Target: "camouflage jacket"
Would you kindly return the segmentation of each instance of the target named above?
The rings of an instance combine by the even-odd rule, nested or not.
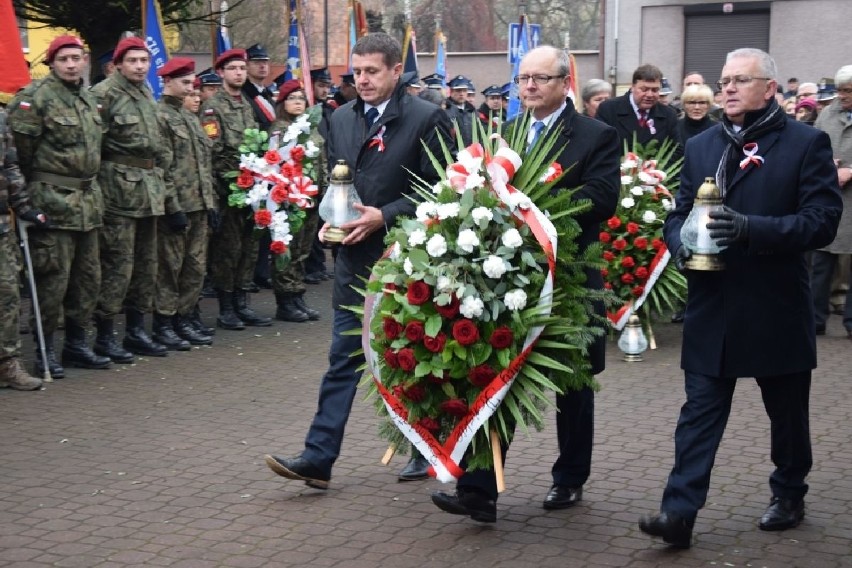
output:
[[[244,95],[238,100],[227,93],[224,89],[220,89],[217,93],[203,104],[201,110],[201,120],[204,131],[213,144],[212,152],[215,187],[220,198],[227,199],[231,180],[224,177],[226,173],[239,170],[240,153],[239,148],[243,142],[245,129],[258,128],[251,105]]]
[[[211,143],[202,129],[198,117],[184,108],[180,99],[165,94],[158,104],[158,116],[166,143],[165,147],[164,178],[167,190],[175,193],[183,211],[192,212],[218,208],[212,181]]]
[[[2,172],[0,176],[0,234],[8,233],[10,228],[8,208],[12,207],[18,214],[24,213],[30,209],[24,179],[18,166],[14,140],[7,124],[6,110],[0,107],[0,158],[2,162]]]
[[[17,94],[10,105],[9,121],[15,138],[20,166],[28,182],[28,190],[34,206],[44,212],[50,220],[52,229],[87,231],[101,226],[104,206],[102,193],[96,179],[100,164],[100,151],[103,132],[103,124],[94,98],[89,91],[81,86],[69,86],[52,73],[45,78],[32,83]],[[52,179],[38,179],[46,173]]]
[[[115,215],[135,218],[161,215],[181,211],[175,195],[167,192],[163,179],[164,143],[157,115],[157,107],[147,86],[133,84],[117,72],[91,89],[101,107],[101,114],[106,128],[102,146],[102,160],[98,179],[104,194],[106,213]],[[149,162],[142,166],[129,162]]]

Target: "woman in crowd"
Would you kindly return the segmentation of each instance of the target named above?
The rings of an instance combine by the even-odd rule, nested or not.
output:
[[[795,119],[800,122],[810,125],[813,125],[818,115],[816,100],[808,99],[801,99],[795,106]]]
[[[591,79],[583,87],[581,94],[583,105],[583,114],[591,118],[595,118],[598,106],[604,101],[608,99],[612,96],[612,86],[607,82],[601,79]]]
[[[677,127],[678,139],[684,145],[688,139],[711,127],[715,123],[708,114],[713,104],[713,92],[707,85],[701,85],[691,85],[685,88],[681,96],[684,111],[684,115],[678,122]]]

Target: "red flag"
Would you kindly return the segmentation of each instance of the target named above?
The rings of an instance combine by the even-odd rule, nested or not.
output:
[[[0,95],[10,100],[17,91],[31,82],[29,69],[25,60],[15,13],[11,0],[0,0],[0,67],[3,71],[0,75]]]

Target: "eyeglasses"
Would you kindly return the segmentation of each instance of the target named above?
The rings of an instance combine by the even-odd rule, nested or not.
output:
[[[704,106],[709,105],[709,101],[684,101],[685,106],[686,105],[695,105]]]
[[[739,75],[731,77],[723,77],[715,83],[720,90],[728,87],[733,82],[736,88],[744,87],[750,84],[755,80],[771,80],[770,78]]]
[[[536,86],[544,86],[554,79],[564,78],[567,75],[518,75],[514,77],[514,81],[516,84],[523,85],[527,84],[529,80],[532,80]]]
[[[285,101],[293,101],[306,102],[307,100],[308,99],[304,96],[298,95],[290,95],[285,98]]]

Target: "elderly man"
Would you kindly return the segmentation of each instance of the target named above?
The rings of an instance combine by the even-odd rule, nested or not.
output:
[[[839,256],[852,253],[852,122],[852,64],[839,68],[835,78],[837,96],[831,104],[821,112],[813,126],[829,134],[837,168],[837,176],[843,198],[844,210],[835,240],[826,247],[813,253],[812,285],[817,334],[824,334],[829,313],[829,298],[831,291],[832,277],[839,264]],[[840,276],[850,282],[846,295],[843,323],[848,338],[852,340],[852,272]]]
[[[807,82],[799,85],[796,96],[797,103],[805,99],[809,99],[816,102],[818,97],[819,89],[817,83]]]
[[[832,242],[843,209],[828,135],[789,119],[775,100],[777,69],[774,60],[764,51],[748,48],[729,53],[718,83],[724,94],[725,115],[721,123],[688,140],[675,210],[670,213],[664,225],[664,237],[679,269],[685,270],[690,251],[681,242],[681,229],[704,179],[714,173],[724,201],[724,210],[711,214],[710,237],[726,248],[720,253],[726,269],[719,271],[687,270],[688,296],[684,323],[681,366],[685,372],[686,397],[675,432],[675,461],[663,496],[659,514],[639,520],[639,529],[677,548],[689,548],[696,515],[706,501],[715,455],[723,436],[738,377],[756,377],[771,424],[771,458],[776,467],[769,479],[772,501],[758,524],[761,530],[773,531],[796,527],[804,517],[805,479],[812,465],[808,404],[812,370],[817,364],[814,323],[805,252]]]

